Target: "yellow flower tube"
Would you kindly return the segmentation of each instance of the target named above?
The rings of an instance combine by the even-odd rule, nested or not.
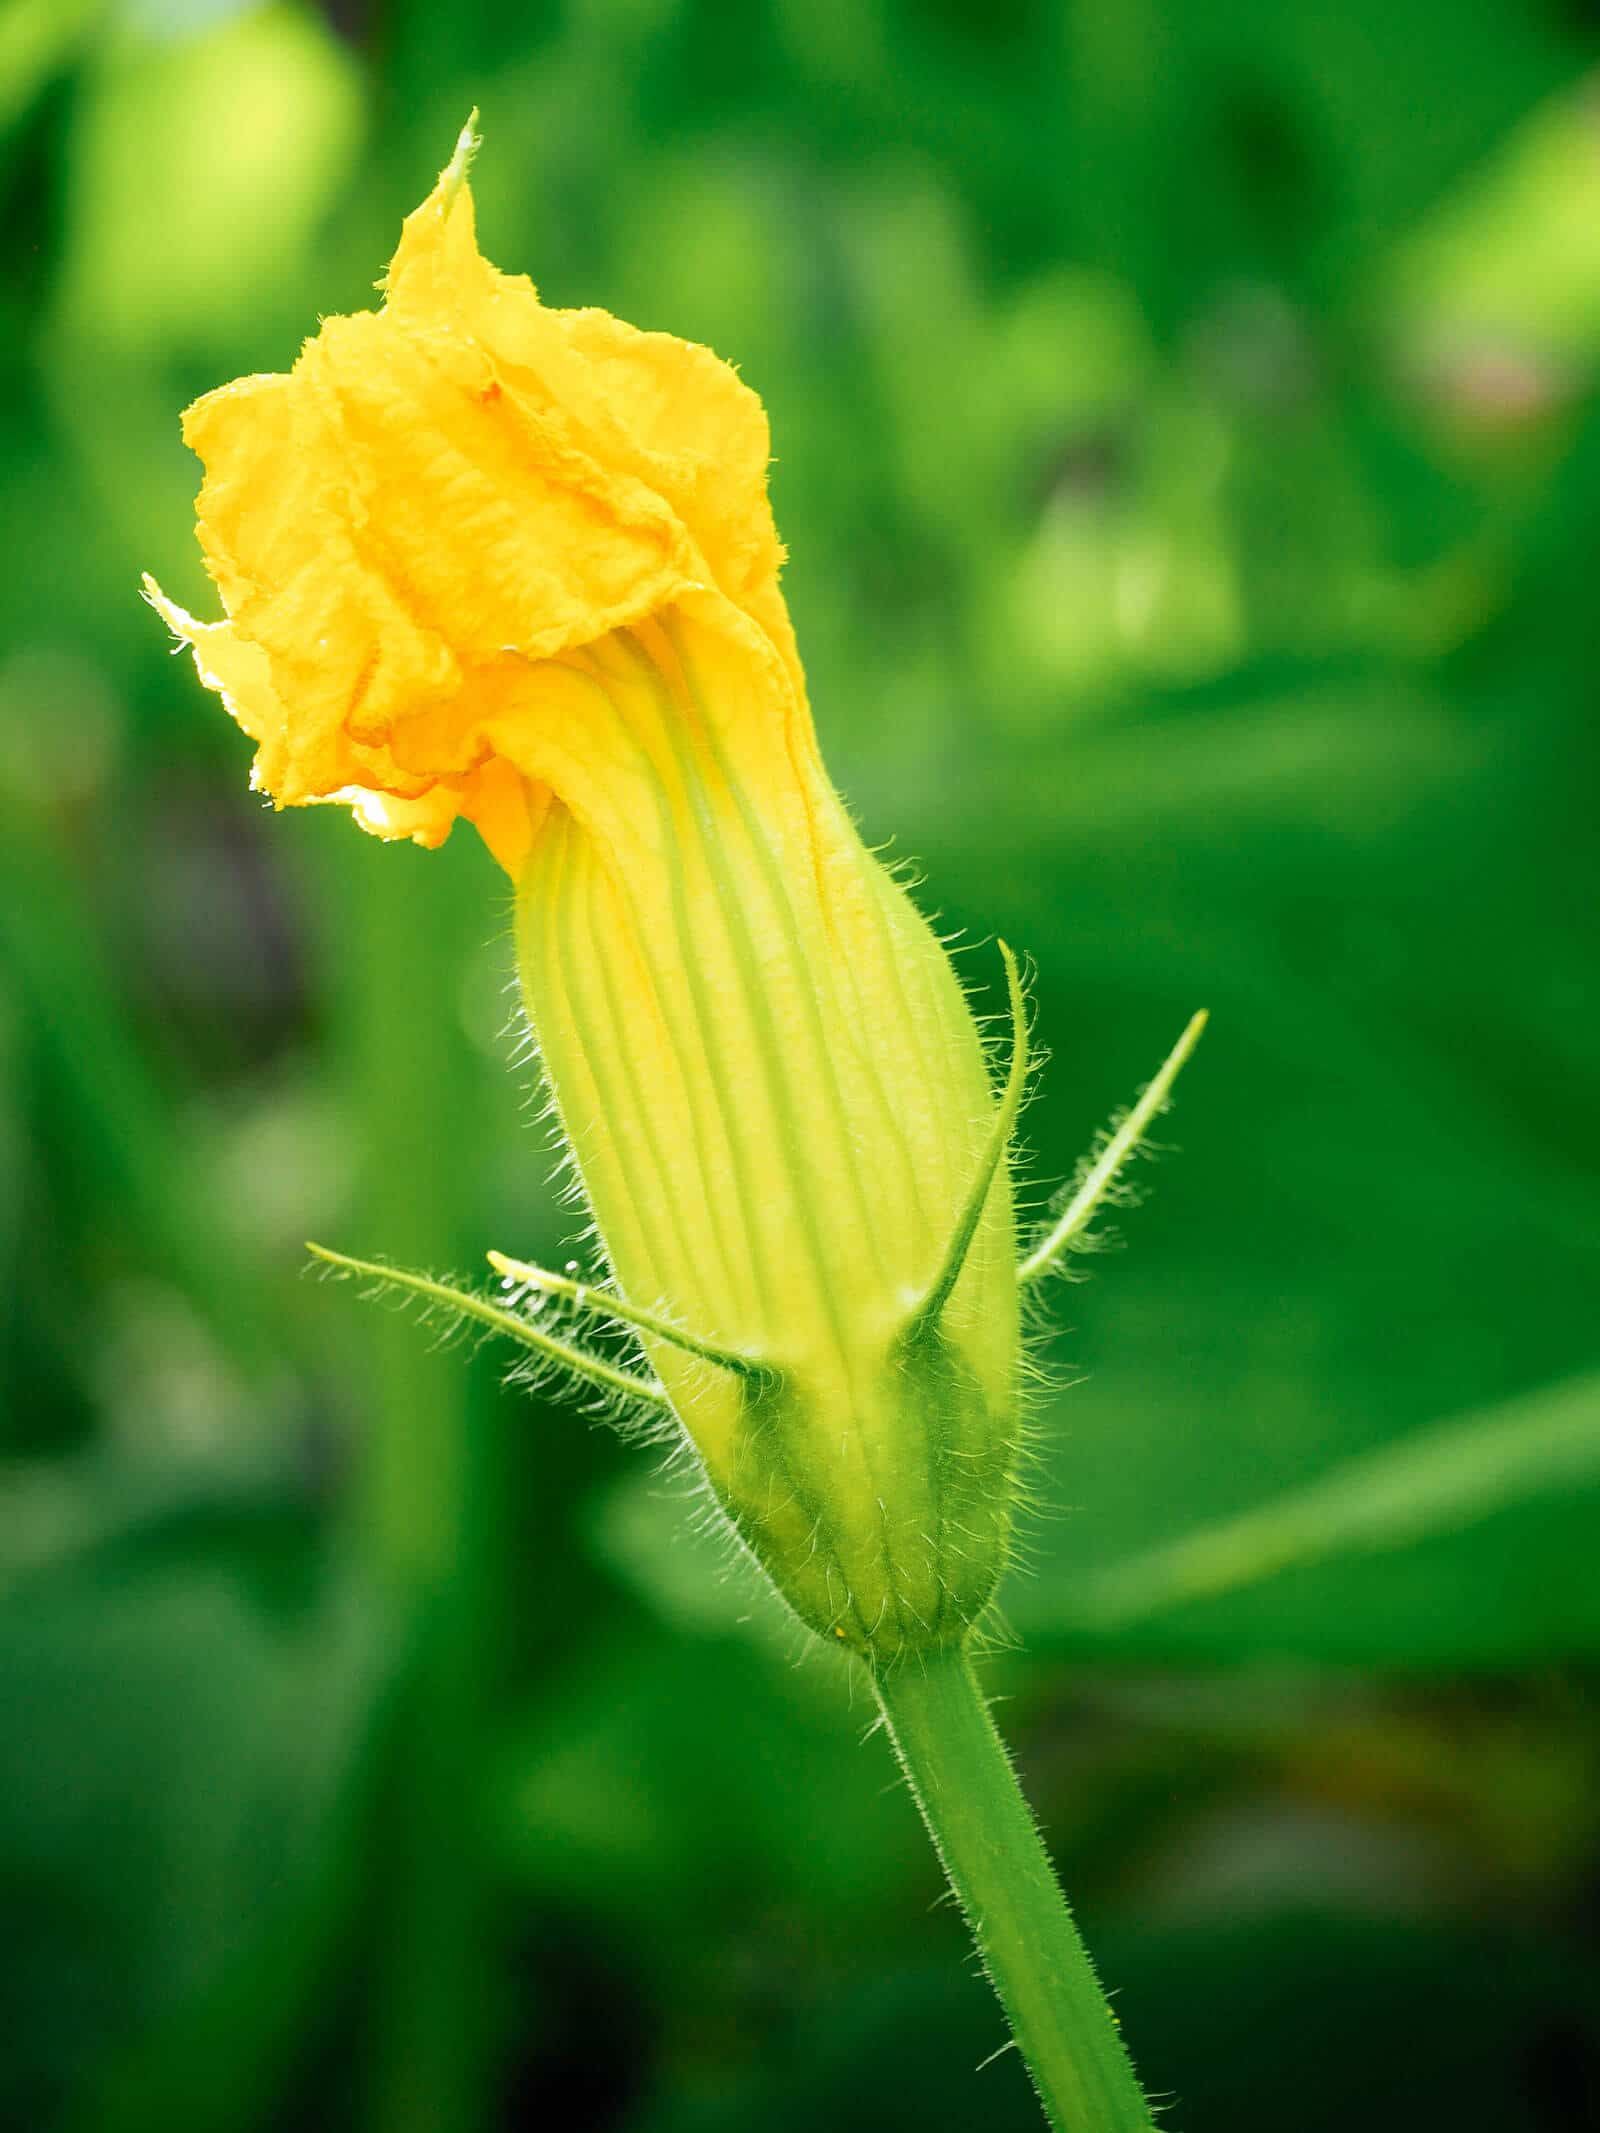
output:
[[[620,1298],[645,1318],[650,1361],[734,1526],[805,1622],[884,1665],[960,1641],[991,1598],[1005,1557],[1017,1456],[1018,1301],[1005,1134],[977,1030],[943,950],[902,889],[863,845],[821,763],[779,579],[782,556],[767,501],[768,428],[757,397],[709,350],[593,312],[546,309],[527,280],[498,273],[476,249],[466,133],[435,190],[407,220],[378,312],[326,320],[288,375],[240,379],[194,404],[183,427],[205,466],[198,531],[227,619],[208,624],[151,595],[257,749],[254,782],[280,805],[342,801],[377,835],[436,845],[465,816],[516,884],[518,965],[544,1068]]]

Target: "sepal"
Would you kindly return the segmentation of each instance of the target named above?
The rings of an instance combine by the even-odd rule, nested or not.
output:
[[[670,1411],[666,1393],[659,1384],[618,1368],[603,1358],[546,1332],[522,1315],[456,1283],[378,1262],[360,1259],[308,1241],[307,1249],[337,1276],[362,1278],[373,1284],[372,1295],[390,1289],[419,1300],[430,1310],[444,1310],[460,1322],[475,1324],[517,1343],[544,1369],[606,1399],[659,1412]]]
[[[1089,1228],[1096,1214],[1112,1199],[1126,1166],[1140,1148],[1151,1125],[1167,1107],[1177,1078],[1197,1046],[1209,1019],[1206,1010],[1195,1013],[1157,1073],[1131,1108],[1102,1135],[1085,1159],[1058,1215],[1017,1266],[1017,1282],[1022,1290],[1052,1272],[1062,1272],[1071,1253],[1086,1248]]]

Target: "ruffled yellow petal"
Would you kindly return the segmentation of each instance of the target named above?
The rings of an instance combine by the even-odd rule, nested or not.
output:
[[[584,784],[585,729],[562,680],[541,676],[547,664],[666,612],[702,617],[719,657],[738,644],[745,694],[717,714],[768,728],[760,747],[809,761],[812,746],[802,678],[777,583],[782,557],[766,496],[769,438],[761,403],[713,353],[663,334],[643,333],[600,312],[547,310],[526,278],[501,274],[480,256],[461,155],[405,224],[379,312],[327,320],[287,375],[243,378],[194,403],[183,432],[206,466],[198,508],[200,541],[228,621],[210,626],[161,605],[259,751],[254,782],[281,804],[344,799],[376,833],[439,843],[458,814],[473,819],[504,864],[519,867],[546,801],[551,764]]]

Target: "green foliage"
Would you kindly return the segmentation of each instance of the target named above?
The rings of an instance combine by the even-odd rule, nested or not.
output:
[[[16,1],[0,12],[0,526],[0,1736],[0,2128],[489,2127],[531,2120],[642,2133],[1034,2124],[1026,2083],[974,1978],[906,1801],[842,1674],[811,1661],[644,1456],[301,1273],[306,1235],[424,1265],[473,1264],[489,1242],[559,1266],[573,1243],[506,1039],[509,911],[496,870],[463,838],[437,858],[368,844],[332,815],[263,823],[232,734],[136,599],[142,567],[205,613],[177,409],[224,377],[287,364],[319,313],[357,307],[473,103],[492,146],[476,174],[485,250],[546,292],[714,343],[766,397],[794,608],[829,762],[870,835],[915,856],[946,923],[1026,948],[1048,1079],[1024,1119],[1038,1210],[1191,1011],[1212,1013],[1116,1252],[1058,1289],[1027,1562],[1003,1595],[1023,1648],[995,1662],[1029,1786],[1147,2071],[1185,2129],[1581,2125],[1600,2078],[1587,1884],[1597,1855],[1594,1256],[1600,1186],[1593,558],[1600,517],[1592,10],[1574,0],[974,3],[592,0],[566,8]]]

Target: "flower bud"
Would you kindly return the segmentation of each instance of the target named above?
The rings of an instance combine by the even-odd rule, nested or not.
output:
[[[781,556],[766,497],[767,429],[759,401],[709,351],[593,313],[548,310],[527,282],[488,267],[475,243],[464,139],[455,161],[406,225],[379,313],[326,321],[288,376],[238,380],[190,409],[184,433],[206,461],[199,534],[228,619],[208,626],[152,594],[258,749],[255,780],[281,804],[341,800],[375,833],[440,843],[458,814],[472,819],[515,883],[520,977],[551,1093],[620,1296],[693,1340],[646,1332],[644,1344],[721,1505],[802,1620],[882,1662],[960,1639],[991,1598],[1004,1557],[1014,1489],[1018,1336],[1014,1225],[1004,1151],[1013,1109],[999,1115],[977,1029],[943,950],[900,886],[864,847],[822,767],[778,578]]]

